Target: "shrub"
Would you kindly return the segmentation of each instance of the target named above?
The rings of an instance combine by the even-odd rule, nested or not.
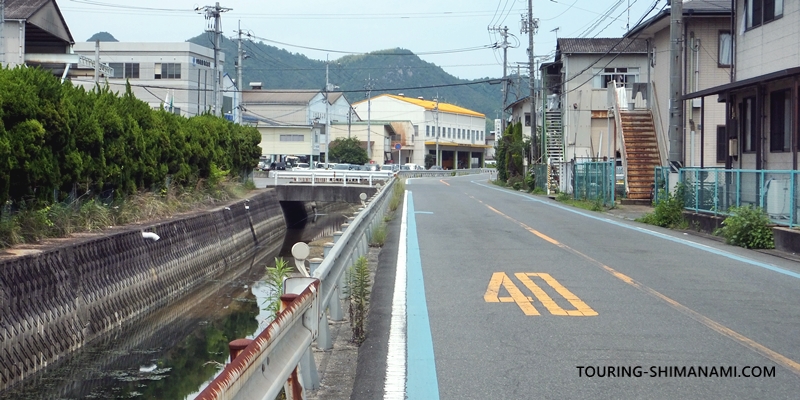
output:
[[[685,229],[689,225],[683,215],[685,192],[685,184],[679,183],[676,187],[674,194],[661,190],[659,194],[659,200],[652,213],[648,213],[639,218],[637,221],[649,224],[668,228],[679,229]]]
[[[729,208],[730,215],[722,222],[722,228],[718,231],[726,240],[727,243],[747,248],[756,249],[769,249],[774,248],[774,239],[772,230],[770,226],[771,222],[765,212],[761,208],[748,206]]]
[[[266,266],[266,275],[264,279],[265,284],[270,290],[270,294],[265,300],[266,305],[265,309],[270,313],[272,319],[274,319],[280,311],[280,297],[283,293],[283,280],[288,277],[292,269],[289,265],[288,261],[280,257],[275,257],[275,267]]]

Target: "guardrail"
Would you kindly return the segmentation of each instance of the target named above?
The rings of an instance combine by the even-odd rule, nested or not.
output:
[[[435,177],[440,177],[459,176],[484,173],[491,173],[497,170],[496,169],[488,168],[474,168],[470,169],[446,170],[402,170],[397,172],[397,176],[403,178]]]
[[[381,189],[352,217],[343,225],[341,231],[334,233],[333,242],[326,245],[323,259],[309,259],[311,277],[305,278],[289,278],[284,283],[284,295],[281,299],[284,308],[272,323],[253,340],[237,339],[230,343],[231,361],[211,384],[204,389],[197,398],[205,400],[250,398],[273,399],[287,383],[287,397],[295,399],[302,398],[302,389],[319,389],[320,382],[310,346],[315,338],[317,348],[325,350],[333,348],[327,320],[341,321],[344,316],[341,300],[345,299],[347,269],[369,251],[369,241],[373,233],[383,221],[396,180],[392,179]]]
[[[325,184],[340,183],[346,186],[348,183],[355,184],[368,184],[371,188],[374,182],[382,182],[391,178],[395,174],[390,171],[357,171],[335,170],[310,170],[306,171],[271,171],[276,186],[279,178],[290,179],[294,182],[315,184],[320,183]]]

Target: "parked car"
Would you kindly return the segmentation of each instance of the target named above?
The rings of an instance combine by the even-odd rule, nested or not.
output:
[[[386,171],[395,172],[399,171],[399,165],[395,164],[386,164],[381,167],[381,171]]]
[[[300,162],[302,163],[298,163],[292,168],[293,170],[302,171],[310,170],[310,166],[308,163],[304,163]]]
[[[408,166],[410,170],[423,170],[425,169],[421,166],[417,164],[411,163],[406,163],[408,164],[404,164],[404,166]]]
[[[379,171],[381,170],[381,166],[378,164],[365,164],[362,168],[363,170],[368,171]]]
[[[428,170],[433,171],[441,171],[444,169],[440,166],[436,165],[432,165]]]
[[[335,164],[332,169],[338,171],[344,171],[351,170],[351,166],[350,164],[340,163],[339,164]]]

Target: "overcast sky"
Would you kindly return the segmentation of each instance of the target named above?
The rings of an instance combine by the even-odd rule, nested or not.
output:
[[[516,71],[518,63],[527,62],[528,35],[521,32],[521,14],[527,15],[528,0],[349,0],[341,1],[319,0],[221,0],[220,6],[232,9],[222,14],[223,34],[228,37],[234,37],[239,21],[243,30],[271,45],[318,60],[336,59],[348,53],[359,53],[399,47],[411,50],[425,60],[437,64],[454,76],[467,79],[502,76],[502,49],[491,49],[493,44],[502,42],[502,36],[487,30],[488,26],[508,26],[510,45],[516,47],[508,49],[509,74]],[[203,32],[208,25],[204,15],[193,10],[198,7],[213,6],[215,2],[202,3],[180,0],[56,0],[76,42],[85,41],[96,32],[107,31],[121,42],[182,42]],[[665,5],[665,0],[533,0],[534,18],[539,18],[539,29],[534,39],[535,55],[553,55],[557,37],[621,37],[628,23],[632,28],[655,3],[653,14]]]

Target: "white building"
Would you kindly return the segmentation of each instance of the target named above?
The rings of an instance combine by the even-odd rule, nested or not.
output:
[[[367,119],[386,121],[410,121],[414,129],[413,140],[397,141],[406,155],[401,157],[401,163],[407,159],[416,164],[424,165],[425,154],[435,155],[438,144],[440,165],[447,169],[467,168],[483,165],[485,149],[489,147],[486,143],[486,120],[483,114],[455,105],[436,101],[395,95],[384,94],[352,105],[362,120]]]
[[[106,64],[115,70],[113,76],[105,76],[101,79],[115,92],[124,92],[126,83],[130,82],[132,91],[137,98],[146,102],[153,108],[165,107],[176,113],[187,117],[214,111],[214,50],[190,42],[162,43],[99,42],[99,59],[101,64]],[[76,69],[70,73],[73,83],[85,86],[89,89],[94,86],[94,71],[90,69]],[[74,44],[73,49],[75,53],[90,59],[95,59],[96,42],[80,42]],[[220,60],[217,72],[219,76],[219,104],[223,105],[224,80],[223,76],[224,54],[220,53]],[[223,113],[230,112],[235,105],[229,100],[231,109],[222,109]]]

